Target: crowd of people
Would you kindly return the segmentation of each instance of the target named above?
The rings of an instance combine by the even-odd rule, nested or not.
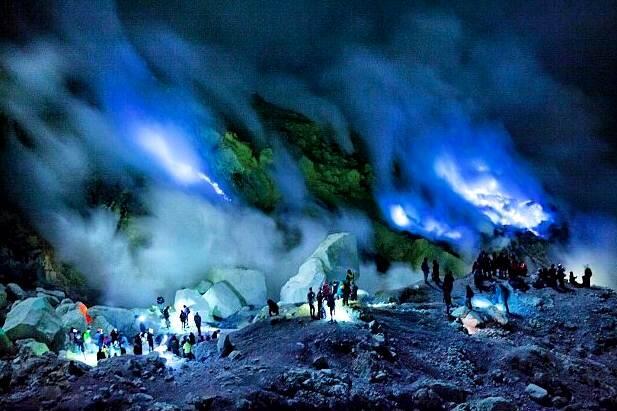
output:
[[[201,330],[202,320],[198,312],[192,316],[197,330],[197,336],[192,331],[180,337],[171,331],[171,325],[169,317],[171,306],[166,306],[160,310],[168,332],[156,334],[152,328],[146,329],[144,325],[140,323],[140,332],[134,335],[130,340],[115,327],[107,336],[102,328],[97,328],[96,333],[92,336],[92,329],[90,325],[82,332],[75,328],[71,328],[69,332],[69,350],[75,354],[83,355],[85,360],[86,354],[96,354],[97,361],[113,357],[127,354],[127,349],[131,349],[134,356],[152,352],[158,347],[164,346],[164,351],[170,352],[179,357],[189,359],[194,359],[193,348],[197,343],[217,339],[219,331],[215,330],[211,335],[203,335]],[[190,328],[188,321],[189,308],[185,305],[181,311],[180,316],[183,333]]]
[[[331,281],[324,281],[316,293],[310,286],[307,295],[307,299],[310,315],[312,319],[327,319],[325,306],[329,308],[330,322],[335,322],[334,318],[336,309],[336,300],[340,299],[343,306],[348,306],[350,301],[356,301],[358,297],[358,287],[355,281],[355,275],[349,268],[342,283],[337,280]]]
[[[500,253],[482,251],[474,262],[472,268],[473,282],[476,292],[470,285],[466,285],[465,298],[465,304],[468,309],[472,309],[472,299],[476,293],[489,292],[495,294],[495,300],[503,304],[506,312],[510,313],[509,301],[511,293],[511,289],[526,292],[531,288],[526,278],[530,277],[526,263],[507,251],[503,249]],[[561,291],[568,290],[568,285],[577,288],[590,288],[592,272],[590,268],[586,266],[580,282],[571,270],[566,280],[566,271],[562,264],[553,264],[549,267],[540,267],[535,276],[531,276],[530,283],[534,288],[551,287]],[[452,293],[454,286],[454,277],[451,271],[447,269],[442,281],[440,274],[440,266],[438,260],[433,260],[431,264],[425,256],[421,265],[425,284],[431,281],[442,290],[444,302],[448,316],[452,305]]]

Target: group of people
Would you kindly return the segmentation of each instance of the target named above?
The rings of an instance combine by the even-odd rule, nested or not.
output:
[[[179,317],[181,324],[182,330],[190,328],[189,320],[190,308],[183,304],[183,307],[180,311]],[[171,306],[168,305],[161,309],[161,314],[166,324],[166,328],[170,329],[171,325],[170,316]],[[198,335],[202,335],[201,334],[202,319],[198,311],[193,315],[193,320],[197,329]]]
[[[193,346],[199,342],[217,339],[219,330],[215,330],[210,337],[201,334],[201,317],[197,311],[193,317],[197,331],[197,336],[192,332],[179,338],[174,334],[155,334],[152,328],[146,330],[144,324],[140,325],[141,331],[130,340],[115,327],[107,336],[102,328],[97,328],[96,333],[92,336],[92,327],[88,326],[85,331],[81,332],[75,328],[71,328],[69,332],[69,350],[74,353],[83,355],[96,353],[97,361],[121,355],[127,354],[127,348],[132,347],[133,355],[142,355],[146,349],[150,352],[155,351],[155,346],[166,345],[166,350],[178,356],[189,359],[194,359]],[[188,307],[184,306],[181,315],[183,330],[188,327]],[[168,328],[170,328],[169,317],[170,306],[168,306],[161,310]]]
[[[580,284],[577,280],[577,276],[575,276],[573,271],[570,271],[568,279],[566,279],[566,270],[561,263],[557,265],[553,264],[549,268],[543,267],[538,269],[533,285],[536,288],[541,288],[548,287],[566,289],[568,284],[573,287],[578,288],[590,288],[591,284],[592,270],[588,267],[586,267],[582,276],[582,281]]]
[[[92,328],[89,326],[82,332],[75,328],[71,328],[69,332],[69,344],[70,350],[74,353],[80,353],[84,354],[97,352],[97,359],[107,358],[114,356],[126,354],[126,348],[129,344],[127,337],[123,335],[115,328],[111,331],[109,335],[106,336],[102,328],[98,328],[93,336],[92,333]]]
[[[310,315],[312,319],[325,319],[327,314],[323,303],[328,307],[330,316],[330,322],[334,322],[336,306],[336,300],[340,298],[343,306],[348,306],[350,301],[356,301],[358,297],[358,287],[355,281],[355,274],[349,269],[342,284],[337,280],[329,282],[323,281],[316,294],[310,286],[307,296],[307,300],[309,307]]]

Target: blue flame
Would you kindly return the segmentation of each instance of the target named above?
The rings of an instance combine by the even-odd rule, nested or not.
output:
[[[146,171],[152,176],[169,178],[177,185],[196,188],[207,187],[203,194],[211,193],[229,202],[229,197],[220,185],[212,177],[213,171],[209,169],[207,159],[213,159],[216,142],[216,134],[210,126],[213,122],[210,113],[190,92],[189,84],[171,87],[160,82],[130,45],[120,41],[105,54],[107,66],[102,64],[93,68],[103,106],[112,121],[119,136],[116,143],[126,160]]]

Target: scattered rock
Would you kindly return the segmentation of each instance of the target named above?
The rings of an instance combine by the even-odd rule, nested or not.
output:
[[[230,354],[229,352],[228,358],[231,360],[234,360],[240,358],[241,356],[241,351],[237,350],[233,350]]]
[[[466,403],[460,404],[452,410],[454,411],[516,411],[517,409],[516,405],[510,400],[503,397],[496,396],[494,397],[489,397],[474,401]]]
[[[49,290],[39,287],[38,287],[34,290],[38,293],[41,293],[53,296],[58,299],[58,301],[65,299],[66,295],[63,291],[59,290]]]
[[[320,369],[326,369],[330,368],[329,365],[328,360],[326,356],[320,355],[313,360],[312,364],[313,368]]]
[[[535,401],[539,403],[542,403],[547,400],[548,396],[548,391],[545,389],[537,385],[532,383],[533,384],[530,384],[526,387],[525,392],[526,393]]]
[[[217,341],[217,349],[221,357],[225,357],[229,355],[234,349],[234,346],[231,341],[229,334],[224,334],[219,337]]]
[[[379,383],[384,382],[387,378],[387,374],[383,371],[378,371],[371,376],[370,381],[370,382],[375,383]]]
[[[24,339],[16,341],[16,344],[19,350],[19,354],[25,357],[31,355],[39,356],[45,353],[50,351],[47,345],[43,343],[37,341],[31,338],[27,338],[29,339]]]

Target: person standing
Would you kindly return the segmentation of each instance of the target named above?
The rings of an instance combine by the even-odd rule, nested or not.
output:
[[[509,316],[510,313],[509,308],[509,303],[510,291],[507,286],[501,283],[499,283],[496,288],[499,294],[499,297],[504,305],[506,312]]]
[[[439,285],[441,284],[440,275],[440,269],[439,264],[437,260],[433,260],[432,267],[432,279],[435,284]]]
[[[154,351],[154,336],[153,332],[154,332],[152,328],[150,328],[147,333],[146,336],[147,341],[149,349],[149,353],[150,352]]]
[[[331,316],[330,322],[332,323],[334,322],[335,308],[335,300],[334,295],[333,293],[329,293],[327,296],[327,304],[329,308],[330,314],[330,318]]]
[[[323,302],[324,298],[322,290],[321,291],[321,287],[318,291],[316,298],[317,300],[317,317],[318,319],[322,319],[326,316],[324,314]]]
[[[443,285],[442,289],[444,302],[446,305],[446,314],[449,315],[452,303],[451,294],[453,289],[454,283],[454,278],[452,273],[449,269],[444,277]]]
[[[314,304],[315,300],[315,294],[312,289],[312,287],[309,287],[309,291],[307,294],[307,299],[309,307],[310,313],[311,318],[315,319],[315,308]]]
[[[199,336],[201,336],[201,327],[202,321],[201,317],[197,311],[194,316],[194,321],[197,329],[198,335]]]
[[[472,299],[474,296],[474,292],[472,288],[468,285],[466,287],[466,297],[465,304],[468,309],[471,310],[473,309],[472,304]]]
[[[342,302],[343,306],[348,306],[349,304],[349,298],[351,291],[351,286],[349,281],[345,280],[343,283],[342,288]]]
[[[427,285],[428,283],[428,278],[430,270],[428,259],[427,257],[424,257],[421,267],[424,277],[424,281]]]
[[[180,315],[180,319],[182,327],[182,329],[186,328],[187,318],[186,314],[184,310],[181,310]]]
[[[586,288],[590,288],[590,280],[592,276],[592,271],[589,266],[587,266],[584,271],[584,273],[582,277],[582,287]]]

